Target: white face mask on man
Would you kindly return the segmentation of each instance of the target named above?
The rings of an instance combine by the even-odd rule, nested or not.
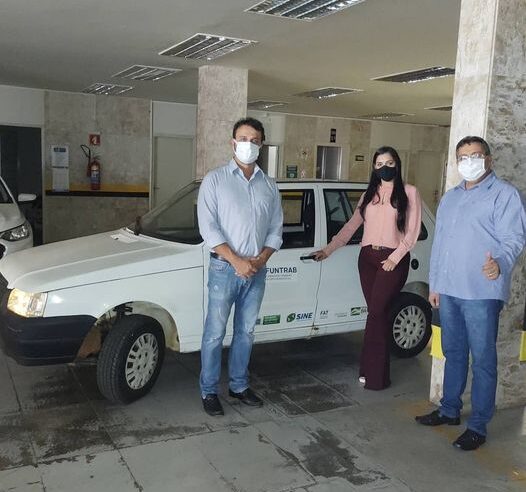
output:
[[[247,165],[255,163],[259,155],[260,147],[252,142],[246,141],[236,141],[235,146],[235,155],[240,162]]]
[[[486,171],[485,166],[485,158],[478,158],[468,157],[461,160],[458,164],[458,170],[461,176],[467,181],[475,181],[481,177]]]

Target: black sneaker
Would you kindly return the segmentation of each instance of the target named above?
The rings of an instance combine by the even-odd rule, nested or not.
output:
[[[239,393],[236,393],[229,389],[229,394],[231,397],[239,399],[243,403],[250,406],[259,407],[263,406],[263,401],[249,388]]]
[[[434,411],[425,415],[415,417],[415,420],[419,423],[426,426],[437,426],[445,424],[450,425],[460,425],[460,418],[458,417],[454,418],[441,415],[438,409]]]
[[[208,415],[213,416],[224,415],[224,411],[222,406],[217,395],[215,394],[207,394],[202,400],[203,407],[205,411]]]
[[[464,433],[457,438],[452,444],[456,447],[463,450],[468,451],[474,450],[478,448],[486,442],[486,437],[468,428]]]

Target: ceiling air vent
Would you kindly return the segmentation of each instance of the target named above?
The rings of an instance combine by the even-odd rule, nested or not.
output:
[[[139,65],[134,65],[126,69],[113,75],[112,78],[125,78],[144,81],[156,81],[166,77],[172,76],[181,71],[181,69],[162,67]]]
[[[366,0],[264,0],[246,10],[248,12],[302,20],[311,21],[335,13],[362,2]]]
[[[285,102],[276,101],[258,100],[254,101],[252,101],[247,104],[247,108],[257,110],[255,109],[264,110],[277,107],[283,107],[289,104]]]
[[[84,93],[100,95],[118,95],[133,89],[133,87],[129,86],[119,85],[104,83],[95,83],[81,91]]]
[[[330,98],[342,95],[355,93],[360,92],[364,92],[360,89],[341,88],[331,87],[326,87],[296,94],[294,96],[301,97],[305,97],[317,99],[321,99]]]
[[[423,69],[379,77],[371,79],[371,80],[379,81],[405,83],[414,83],[428,80],[450,76],[455,74],[455,70],[453,68],[441,67],[432,67]]]
[[[212,60],[249,46],[258,42],[250,40],[233,38],[222,36],[200,33],[198,33],[193,36],[160,52],[159,55],[180,57],[187,59],[199,59]]]
[[[450,105],[448,106],[439,106],[423,108],[427,110],[442,111],[446,112],[448,111],[452,111],[452,106]]]
[[[414,116],[414,114],[403,113],[389,112],[384,112],[386,113],[381,113],[365,115],[359,116],[358,118],[368,119],[383,120],[384,120],[409,116]]]

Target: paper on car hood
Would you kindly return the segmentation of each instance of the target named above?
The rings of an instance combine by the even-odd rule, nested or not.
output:
[[[198,245],[187,245],[159,240],[142,236],[135,236],[124,229],[58,242],[21,251],[5,257],[0,263],[0,272],[7,279],[9,288],[16,288],[29,292],[44,292],[84,285],[174,270],[199,267],[203,265],[202,247]]]

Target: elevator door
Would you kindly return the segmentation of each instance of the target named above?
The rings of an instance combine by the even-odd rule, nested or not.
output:
[[[326,180],[339,180],[341,175],[341,147],[331,146],[317,146],[316,178]]]

